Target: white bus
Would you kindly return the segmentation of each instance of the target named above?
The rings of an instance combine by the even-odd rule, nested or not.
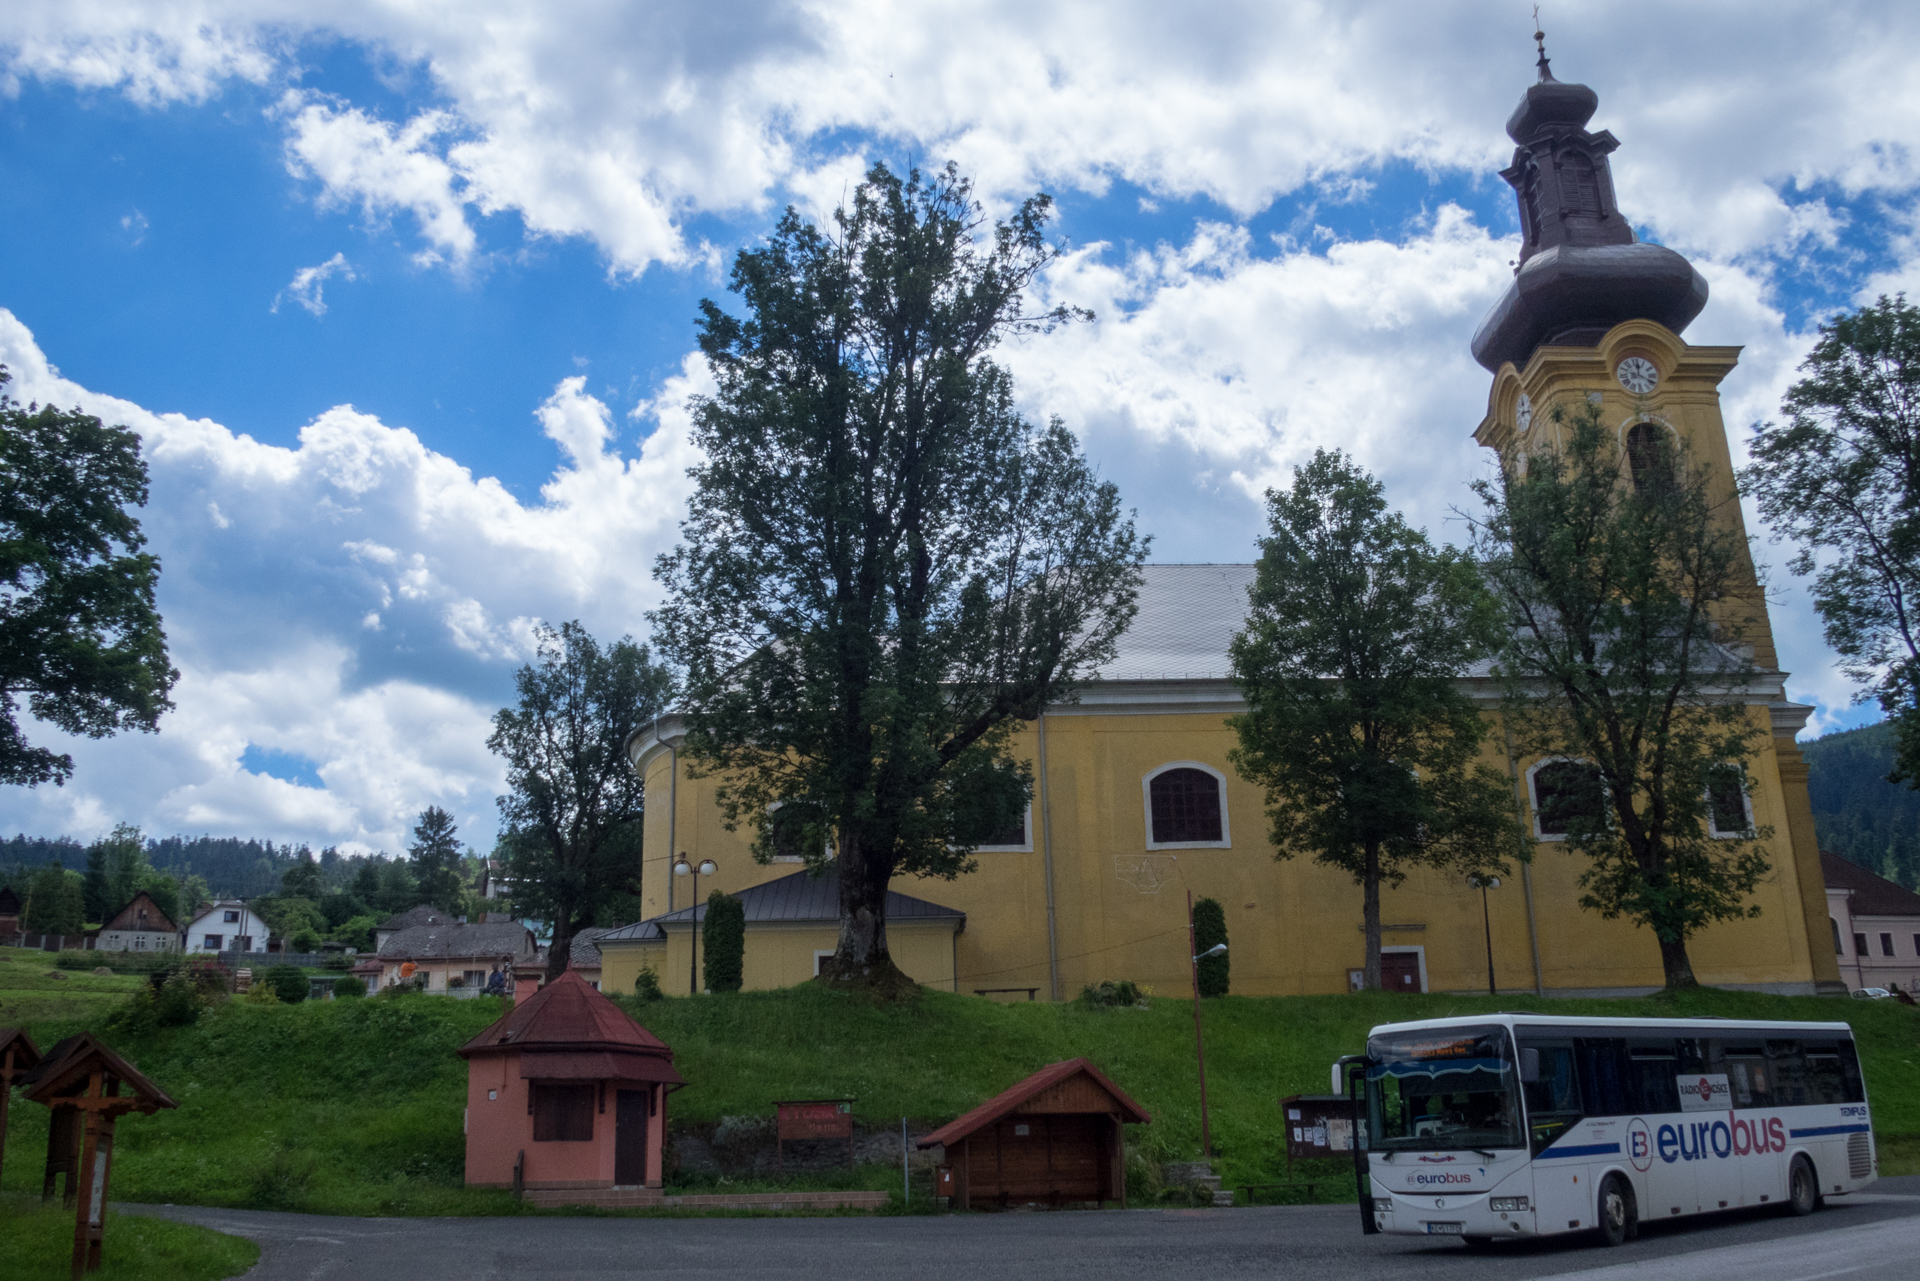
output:
[[[1501,1239],[1596,1230],[1609,1245],[1632,1239],[1641,1222],[1742,1207],[1779,1206],[1795,1214],[1811,1213],[1826,1196],[1858,1191],[1874,1179],[1877,1166],[1868,1102],[1851,1029],[1844,1023],[1768,1023],[1712,1019],[1636,1020],[1503,1014],[1380,1025],[1371,1031],[1365,1055],[1344,1057],[1334,1068],[1334,1090],[1354,1100],[1361,1118],[1355,1150],[1364,1231],[1457,1236],[1474,1246]]]

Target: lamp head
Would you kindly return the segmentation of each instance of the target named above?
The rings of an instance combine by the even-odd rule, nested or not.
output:
[[[1215,945],[1193,959],[1197,960],[1201,959],[1206,959],[1226,953],[1228,949],[1227,944],[1223,942]]]
[[[673,870],[676,875],[685,875],[692,871],[692,869],[683,853],[673,866]]]
[[[712,859],[704,859],[699,866],[699,870],[702,875],[713,875],[717,870],[717,865]]]

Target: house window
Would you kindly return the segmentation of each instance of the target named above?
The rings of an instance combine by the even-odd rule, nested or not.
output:
[[[1916,956],[1920,956],[1920,933],[1916,933],[1913,938]]]
[[[1893,942],[1893,934],[1884,932],[1879,935],[1882,949],[1882,956],[1890,958],[1896,955]]]
[[[1751,830],[1752,824],[1744,771],[1738,765],[1725,765],[1710,771],[1707,786],[1710,835],[1717,838],[1745,836]]]
[[[237,935],[234,941],[234,950],[240,952],[248,952],[252,951],[252,940],[251,936],[241,935]]]
[[[981,842],[979,848],[985,850],[1002,850],[1029,851],[1033,848],[1031,833],[1031,805],[1024,812],[1020,820]]]
[[[1604,819],[1604,798],[1598,771],[1588,762],[1559,759],[1537,764],[1529,773],[1537,836],[1547,839],[1563,839],[1578,825],[1590,828]]]
[[[594,1086],[590,1084],[557,1084],[536,1082],[531,1084],[531,1103],[534,1118],[533,1137],[535,1141],[590,1141],[593,1136]]]
[[[1224,777],[1209,767],[1194,763],[1181,763],[1164,767],[1146,779],[1149,834],[1148,848],[1168,846],[1228,846],[1222,782]]]
[[[1845,955],[1841,932],[1836,921],[1830,918],[1830,923],[1836,955]],[[1920,944],[1920,935],[1916,935],[1916,941]]]
[[[463,982],[466,987],[478,989],[485,987],[487,980],[487,972],[483,970],[471,969],[463,971]]]
[[[831,949],[813,951],[814,964],[813,971],[816,978],[820,975],[823,963],[835,955],[835,951]]]
[[[223,923],[238,923],[241,914],[236,910],[225,910],[223,913]]]
[[[217,952],[222,949],[223,936],[218,934],[206,934],[203,939],[203,946],[205,950]]]
[[[1866,958],[1869,954],[1866,933],[1856,931],[1853,935],[1855,954],[1856,958]]]

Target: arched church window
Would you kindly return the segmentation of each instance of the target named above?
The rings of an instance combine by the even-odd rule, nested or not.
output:
[[[1226,840],[1221,779],[1216,772],[1200,767],[1182,765],[1163,769],[1148,779],[1148,795],[1150,843],[1155,846],[1173,845],[1222,844]]]
[[[1578,827],[1590,828],[1604,820],[1605,802],[1599,771],[1589,762],[1561,759],[1540,763],[1529,772],[1537,836],[1548,839],[1565,838]]]
[[[1597,217],[1602,214],[1597,175],[1593,161],[1583,154],[1573,153],[1562,165],[1563,204],[1570,215]]]
[[[1535,244],[1539,241],[1541,225],[1538,174],[1537,170],[1530,166],[1524,178],[1521,193],[1522,214],[1525,222],[1523,237],[1528,244]]]
[[[1667,435],[1656,425],[1645,421],[1634,425],[1626,435],[1626,448],[1634,488],[1637,493],[1646,493],[1654,485],[1672,481],[1672,458]]]

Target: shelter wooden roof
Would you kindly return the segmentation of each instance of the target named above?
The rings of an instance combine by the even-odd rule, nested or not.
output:
[[[1051,1064],[918,1141],[919,1148],[955,1143],[1013,1113],[1088,1112],[1084,1099],[1066,1100],[1070,1094],[1085,1094],[1069,1088],[1083,1081],[1105,1094],[1112,1105],[1099,1110],[1119,1113],[1125,1123],[1148,1124],[1152,1117],[1085,1057]]]
[[[0,916],[19,916],[22,912],[22,904],[20,898],[10,886],[0,886]]]
[[[48,1105],[73,1101],[68,1096],[85,1089],[87,1079],[96,1068],[131,1088],[134,1096],[125,1101],[131,1110],[149,1112],[178,1106],[163,1090],[122,1057],[88,1033],[80,1033],[58,1042],[22,1081],[24,1095],[28,1100]]]
[[[16,1076],[23,1076],[41,1061],[41,1053],[23,1027],[0,1027],[0,1065],[4,1064],[6,1053],[11,1048],[14,1053],[14,1072]],[[0,1088],[6,1088],[11,1082],[0,1080]]]
[[[456,1052],[466,1058],[519,1051],[522,1078],[552,1080],[632,1080],[685,1084],[672,1065],[672,1050],[574,971],[569,970],[524,1001]]]

